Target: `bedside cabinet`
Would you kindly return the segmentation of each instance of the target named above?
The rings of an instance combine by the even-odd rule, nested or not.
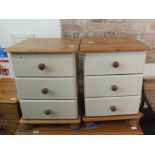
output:
[[[141,94],[143,78],[143,74],[145,61],[145,51],[149,50],[149,47],[138,41],[129,39],[83,39],[80,47],[80,51],[84,53],[84,86],[85,108],[85,116],[110,116],[123,115],[136,114],[139,112],[139,108],[141,100]]]
[[[41,120],[63,119],[78,119],[78,105],[77,96],[76,73],[76,63],[75,58],[77,51],[78,53],[79,42],[80,41],[76,40],[50,39],[44,38],[37,38],[33,39],[29,39],[15,45],[7,49],[6,51],[11,53],[11,59],[13,66],[18,94],[20,99],[20,104],[22,112],[22,119],[37,119]]]

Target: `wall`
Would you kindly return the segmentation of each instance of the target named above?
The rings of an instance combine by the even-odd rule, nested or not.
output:
[[[8,47],[9,46],[12,44],[11,35],[13,33],[32,33],[36,36],[34,37],[61,37],[60,26],[60,20],[56,19],[0,19],[0,46],[4,47]]]
[[[46,37],[55,38],[59,38],[61,37],[60,24],[60,20],[58,19],[0,19],[0,46],[4,48],[5,48],[13,44],[14,39],[18,40],[16,41],[20,41],[22,40],[31,37],[33,33],[34,35],[34,37]],[[12,67],[11,63],[4,63],[0,62],[0,65],[2,65],[4,69],[5,68],[9,68],[10,74],[11,78],[12,77],[14,76]],[[15,38],[13,39],[11,34],[15,34],[14,35]],[[10,54],[9,56],[9,62],[10,60]],[[2,76],[1,74],[0,76]],[[7,77],[6,75],[5,77]]]
[[[151,52],[147,52],[145,69],[144,74],[144,78],[155,78],[155,72],[153,72],[153,68],[155,68],[155,20],[150,20],[140,19],[142,20],[134,19],[62,19],[61,22],[61,34],[62,38],[78,38],[87,37],[92,38],[90,37],[95,37],[118,38],[134,38],[139,40],[145,43],[151,47]],[[82,74],[83,76],[83,57],[81,53],[78,58],[78,78],[80,88],[79,92],[82,96],[83,92],[83,84],[84,80]]]
[[[151,20],[141,19],[142,20],[136,19],[66,19],[68,20],[62,19],[61,22],[61,30],[62,38],[79,38],[79,35],[84,32],[90,31],[89,36],[85,36],[88,37],[119,37],[123,38],[128,37],[135,38],[145,43],[151,47],[151,52],[147,53],[146,62],[147,63],[155,63],[155,20]]]

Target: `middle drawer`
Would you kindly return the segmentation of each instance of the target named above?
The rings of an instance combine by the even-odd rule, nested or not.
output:
[[[16,84],[18,92],[20,99],[75,99],[76,97],[76,92],[75,85],[76,87],[76,82],[74,78],[16,78]]]
[[[138,95],[142,94],[141,93],[142,83],[143,78],[142,74],[138,74],[136,75],[124,75],[106,76],[85,76],[85,97],[96,97],[121,96]]]

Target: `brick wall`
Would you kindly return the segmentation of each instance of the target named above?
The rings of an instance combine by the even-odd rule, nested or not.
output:
[[[151,52],[147,53],[146,62],[147,63],[155,63],[155,19],[153,20],[147,19],[62,19],[61,22],[61,30],[62,38],[79,38],[80,34],[85,34],[85,32],[90,32],[84,37],[119,37],[124,38],[129,37],[138,39],[145,43],[151,47]]]

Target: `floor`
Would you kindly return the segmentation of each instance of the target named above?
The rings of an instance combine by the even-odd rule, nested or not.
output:
[[[16,131],[16,135],[54,135],[139,135],[143,134],[143,133],[139,125],[138,125],[136,130],[131,128],[134,126],[125,121],[120,121],[110,122],[111,121],[104,123],[99,122],[93,123],[91,126],[90,124],[87,126],[83,124],[82,124],[80,128],[76,129],[72,129],[69,125],[36,125],[30,128],[28,129],[30,130],[24,130],[28,128],[26,127],[25,129],[25,127],[21,125],[20,127],[21,128]]]
[[[145,109],[145,107],[142,111],[144,115],[145,116],[141,119],[140,124],[141,127],[144,133],[144,135],[155,135],[155,114],[154,117],[152,113],[149,109]]]
[[[86,130],[82,129],[79,130],[79,132],[69,129],[71,128],[65,127],[67,128],[61,127],[57,128],[57,125],[56,127],[57,129],[52,128],[48,126],[41,128],[43,127],[36,126],[33,130],[21,132],[17,131],[16,134],[19,135],[23,135],[45,134],[57,134],[75,134],[73,135],[82,134],[92,134],[92,135],[96,134],[98,135],[103,134],[102,132],[104,131],[104,134],[110,134],[108,135],[117,134],[123,134],[122,130],[123,132],[124,130],[124,134],[140,134],[140,133],[129,130],[129,123],[128,125],[123,123],[124,124],[118,124],[116,123],[115,125],[113,124],[115,127],[116,128],[112,128],[110,123],[105,123],[107,124],[102,126],[101,124],[100,124],[95,127],[96,128],[91,128]],[[140,122],[140,125],[143,131],[144,135],[155,135],[155,117],[150,110],[145,108],[141,111],[144,115]],[[109,128],[114,129],[110,131]]]

